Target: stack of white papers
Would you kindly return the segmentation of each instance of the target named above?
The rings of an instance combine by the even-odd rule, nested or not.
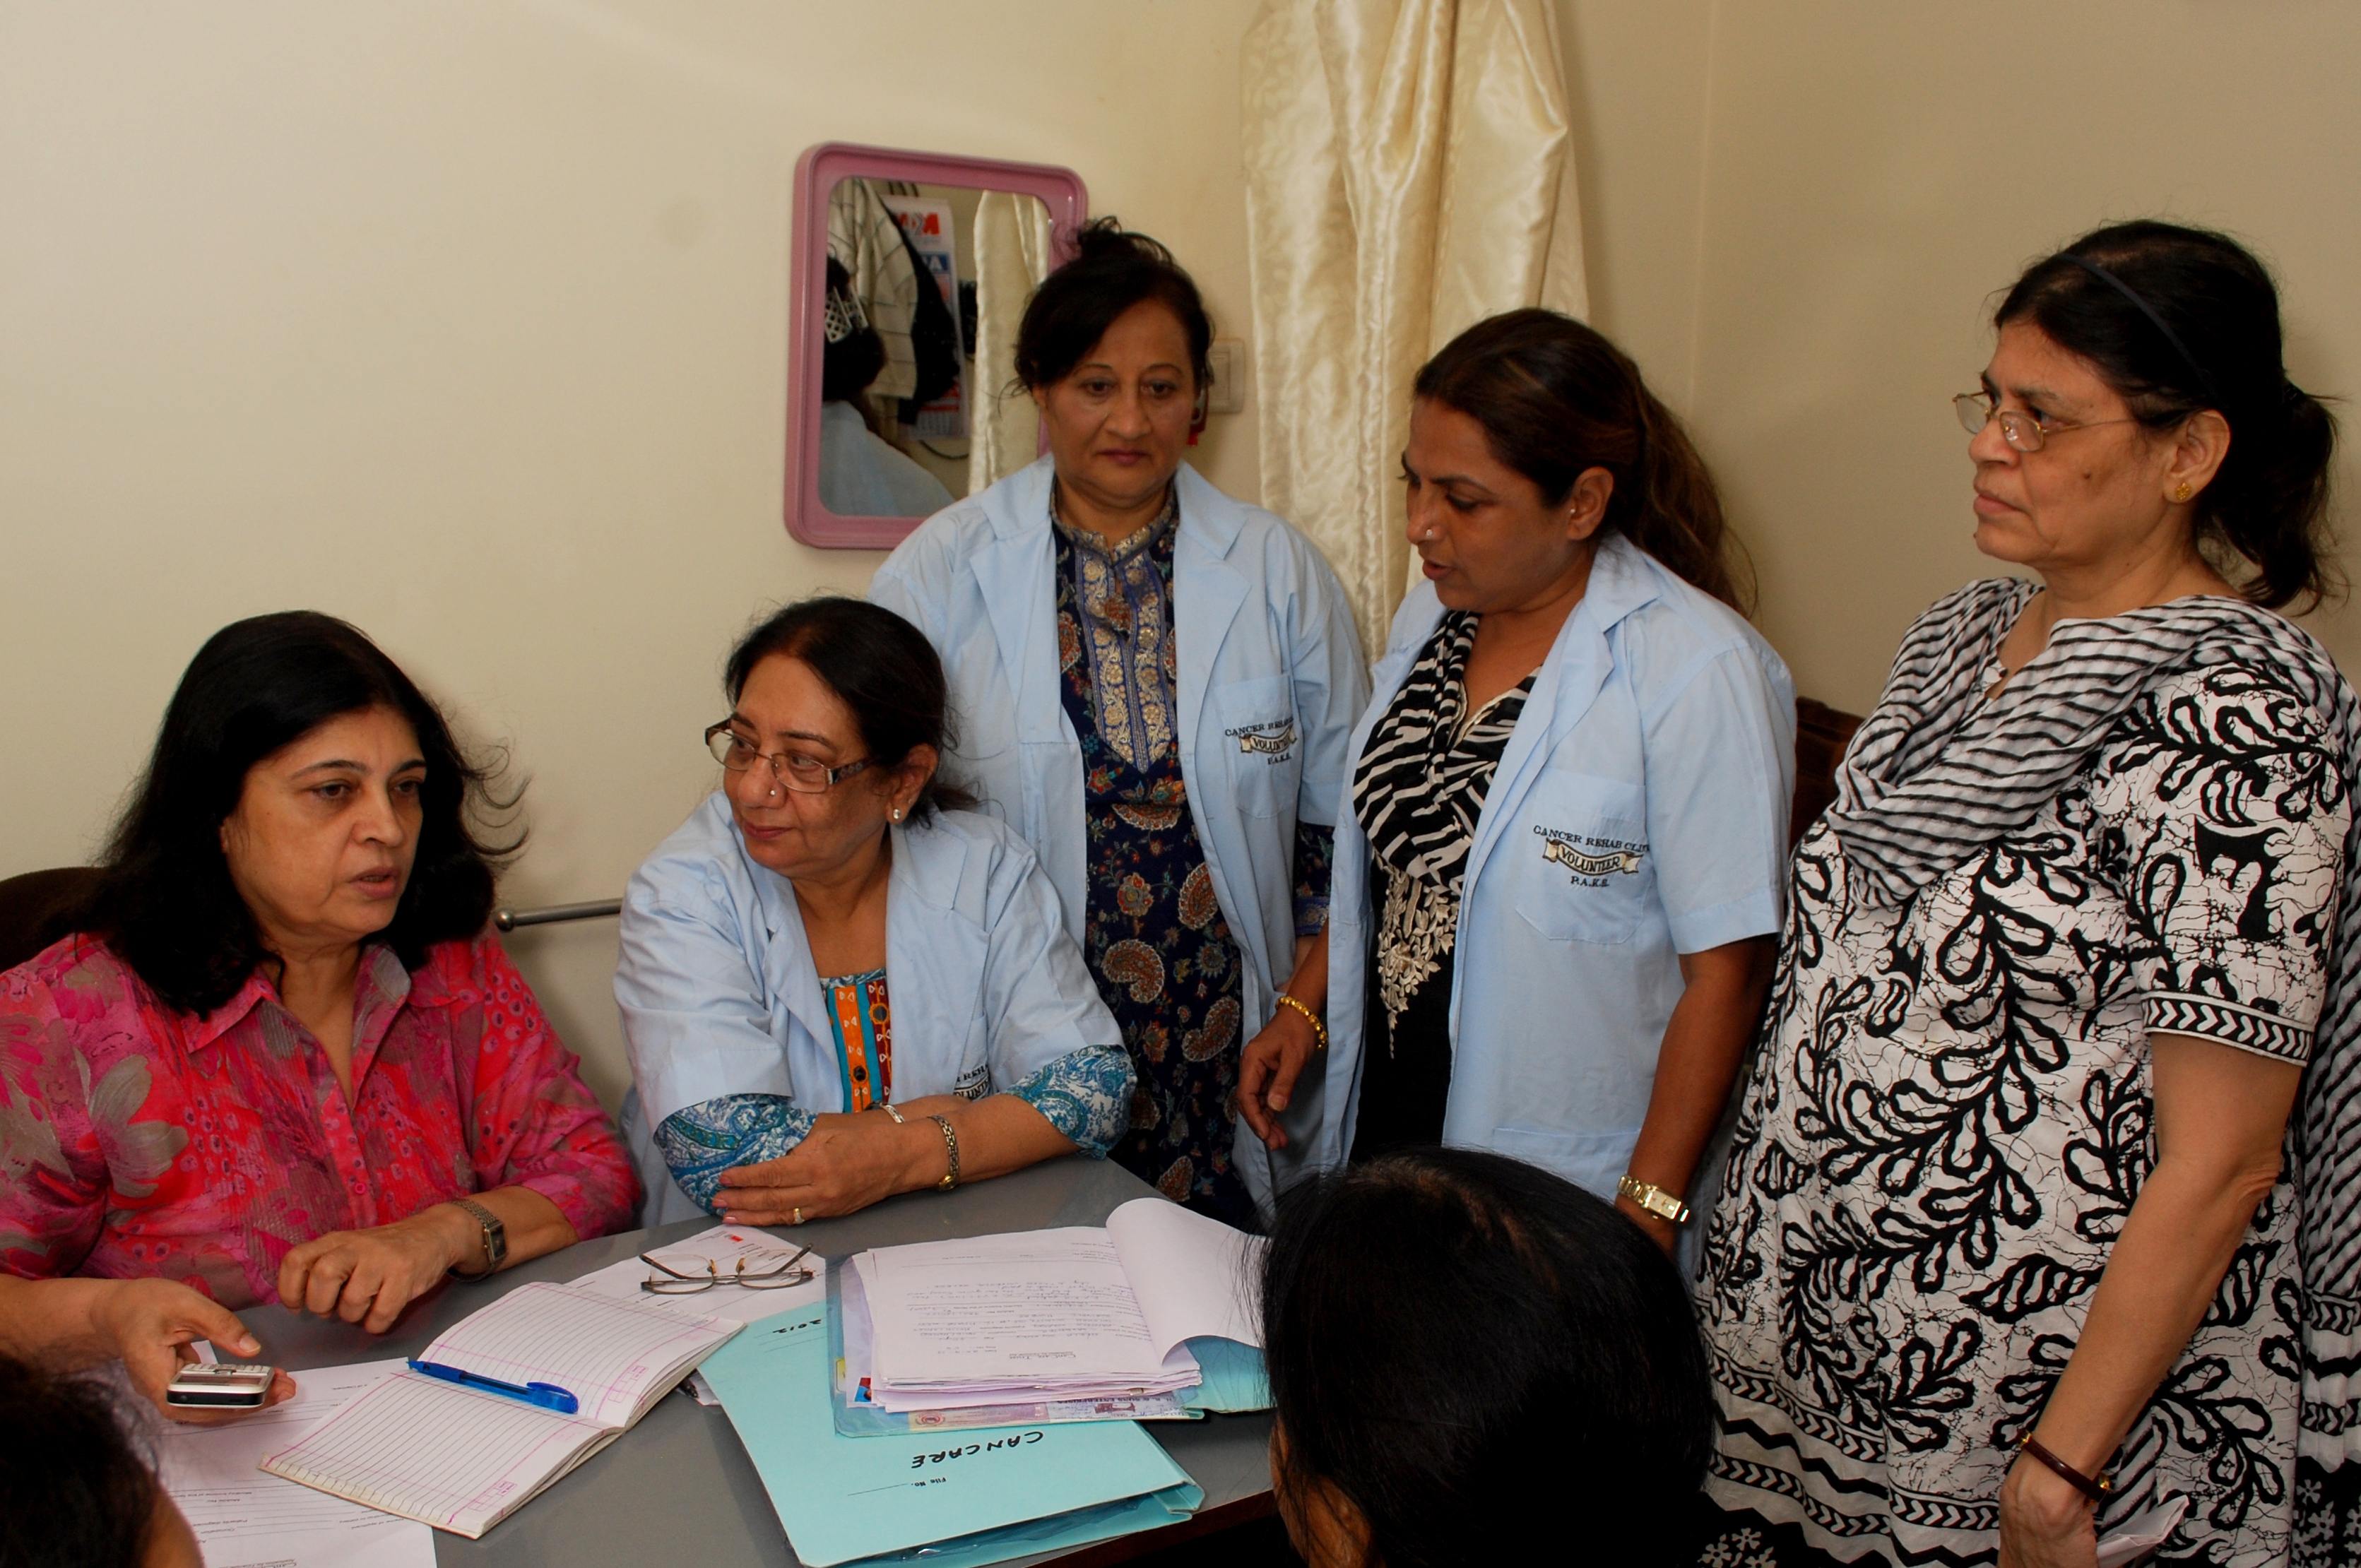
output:
[[[1160,1199],[1137,1200],[1116,1210],[1104,1229],[1075,1227],[893,1247],[857,1255],[845,1295],[847,1376],[878,1409],[895,1413],[1154,1396],[1194,1388],[1203,1376],[1186,1342],[1205,1336],[1260,1348],[1252,1294],[1259,1242]]]

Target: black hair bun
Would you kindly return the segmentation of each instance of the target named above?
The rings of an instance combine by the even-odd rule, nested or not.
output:
[[[1076,260],[1103,264],[1111,260],[1137,259],[1162,269],[1177,266],[1170,248],[1148,235],[1124,229],[1119,219],[1110,214],[1090,220],[1074,232]]]

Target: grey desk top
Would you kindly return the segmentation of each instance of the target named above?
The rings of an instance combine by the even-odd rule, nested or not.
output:
[[[723,1411],[676,1396],[663,1400],[633,1429],[478,1541],[437,1531],[437,1563],[488,1568],[609,1563],[658,1568],[781,1568],[796,1563],[757,1475]],[[1067,1225],[1100,1224],[1115,1206],[1152,1190],[1115,1166],[1076,1156],[947,1193],[910,1193],[843,1219],[814,1222],[792,1233],[795,1241],[829,1256],[897,1244]],[[710,1220],[694,1221],[587,1242],[508,1270],[483,1287],[449,1286],[410,1310],[389,1335],[373,1337],[351,1324],[301,1316],[273,1305],[242,1313],[270,1361],[292,1370],[420,1353],[439,1332],[507,1289],[535,1279],[562,1282],[708,1227]],[[1153,1423],[1147,1428],[1206,1493],[1201,1515],[1268,1494],[1268,1414]],[[1134,1538],[1143,1548],[1169,1532]]]

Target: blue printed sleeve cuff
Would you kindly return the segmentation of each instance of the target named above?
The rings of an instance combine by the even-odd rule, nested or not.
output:
[[[780,1157],[797,1146],[813,1129],[816,1116],[784,1096],[758,1093],[728,1094],[693,1105],[666,1117],[654,1130],[653,1140],[675,1182],[687,1196],[709,1212],[719,1212],[716,1201],[722,1171]]]
[[[1135,1080],[1132,1064],[1124,1047],[1113,1045],[1085,1047],[1056,1059],[1008,1091],[1033,1106],[1060,1133],[1093,1157],[1104,1157],[1127,1126]]]

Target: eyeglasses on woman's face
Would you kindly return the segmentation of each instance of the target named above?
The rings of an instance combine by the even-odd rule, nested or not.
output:
[[[703,734],[709,752],[724,768],[733,773],[745,773],[760,762],[767,763],[781,784],[789,791],[814,795],[825,793],[840,781],[869,767],[873,760],[865,758],[833,766],[808,756],[791,751],[762,753],[755,743],[734,731],[728,719],[709,727]]]
[[[2076,422],[2048,417],[2030,411],[1999,409],[1991,394],[1982,391],[1960,393],[1951,400],[1960,423],[1971,435],[1980,433],[1990,422],[1998,421],[2004,442],[2022,454],[2040,451],[2049,437],[2071,431],[2136,421],[2122,418]]]

